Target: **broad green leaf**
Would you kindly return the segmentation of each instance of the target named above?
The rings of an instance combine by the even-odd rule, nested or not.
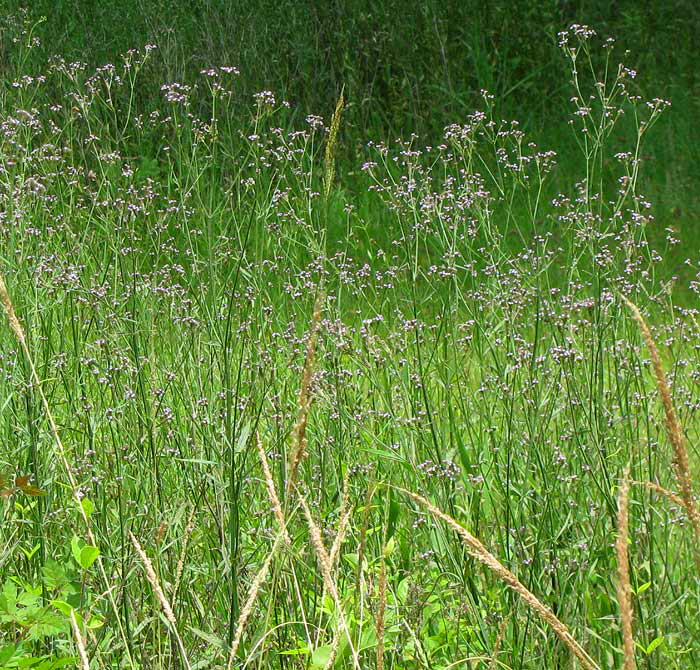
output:
[[[71,549],[72,555],[75,561],[80,565],[80,553],[83,545],[77,535],[73,535],[71,542]]]
[[[80,554],[80,563],[81,567],[85,570],[89,569],[94,562],[98,557],[100,552],[98,548],[90,545],[86,545],[81,549]]]
[[[319,667],[324,668],[327,664],[332,652],[332,645],[324,645],[314,650],[311,657],[311,663],[313,667]]]
[[[91,500],[87,498],[83,498],[81,501],[81,505],[87,517],[90,518],[95,510],[95,505]]]

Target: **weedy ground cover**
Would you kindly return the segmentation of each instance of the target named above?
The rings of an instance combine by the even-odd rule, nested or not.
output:
[[[230,113],[239,71],[230,65],[206,68],[197,84],[163,82],[160,106],[144,115],[137,104],[139,77],[156,55],[151,45],[93,71],[82,63],[53,59],[40,74],[19,72],[2,98],[0,195],[1,291],[6,319],[0,338],[1,443],[0,667],[163,668],[559,668],[693,668],[699,663],[698,520],[692,480],[696,473],[698,328],[695,310],[676,307],[661,252],[675,240],[647,234],[654,225],[651,205],[639,190],[643,142],[668,103],[635,95],[633,70],[617,65],[612,42],[596,43],[593,30],[574,25],[559,37],[572,71],[573,136],[579,148],[579,175],[563,189],[554,151],[531,142],[515,121],[499,119],[486,92],[481,108],[445,130],[441,143],[425,148],[417,138],[369,145],[356,166],[362,180],[342,188],[336,162],[344,99],[327,121],[314,115],[293,124],[287,105],[268,90],[251,99],[246,125]],[[633,132],[623,151],[612,133],[624,121]],[[607,53],[601,73],[592,68],[591,45]],[[208,96],[207,115],[192,113],[193,96]],[[20,51],[35,44],[30,30],[18,41]]]

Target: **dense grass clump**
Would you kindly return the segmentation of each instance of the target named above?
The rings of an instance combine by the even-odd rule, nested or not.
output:
[[[693,668],[700,662],[699,517],[693,481],[697,478],[697,370],[700,333],[695,310],[678,307],[674,296],[695,301],[699,284],[673,286],[676,267],[663,256],[676,240],[673,230],[659,233],[649,201],[641,192],[644,144],[668,102],[638,96],[633,69],[617,64],[614,46],[585,26],[573,25],[557,38],[571,74],[572,136],[579,153],[561,170],[556,152],[531,141],[515,120],[503,120],[490,93],[427,147],[416,135],[392,141],[373,138],[351,165],[339,158],[346,103],[343,92],[329,118],[299,114],[271,90],[237,101],[237,82],[246,75],[229,64],[204,67],[196,82],[160,81],[157,105],[145,110],[138,91],[159,50],[152,45],[128,52],[116,66],[53,58],[39,74],[17,72],[0,103],[0,294],[7,319],[0,333],[0,523],[0,668],[565,668]],[[10,60],[20,68],[37,44],[27,28]]]

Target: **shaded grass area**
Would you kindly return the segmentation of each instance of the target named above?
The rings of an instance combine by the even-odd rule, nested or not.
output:
[[[2,105],[2,271],[27,347],[18,345],[17,327],[0,331],[2,514],[0,659],[8,667],[59,667],[61,661],[95,667],[498,667],[570,667],[572,651],[588,668],[629,664],[630,642],[619,623],[616,532],[629,523],[629,595],[639,666],[684,668],[698,665],[698,590],[686,484],[673,473],[679,459],[638,328],[621,297],[640,304],[662,349],[677,417],[690,445],[687,478],[697,473],[697,311],[679,306],[696,298],[696,285],[667,287],[680,253],[647,207],[643,176],[670,202],[683,182],[663,158],[644,160],[647,136],[673,154],[675,144],[663,138],[664,102],[636,100],[631,77],[613,67],[602,92],[580,75],[573,129],[534,146],[488,96],[427,148],[419,138],[372,144],[358,157],[330,141],[332,122],[289,109],[271,92],[238,102],[236,71],[213,66],[195,82],[149,81],[158,50],[143,49],[112,68],[57,60],[5,90]],[[587,33],[571,28],[565,48],[577,50],[581,71],[598,61]],[[36,57],[30,31],[9,60],[23,66]],[[140,106],[143,76],[157,105]],[[617,495],[628,464],[633,489]],[[557,164],[551,146],[566,158]]]

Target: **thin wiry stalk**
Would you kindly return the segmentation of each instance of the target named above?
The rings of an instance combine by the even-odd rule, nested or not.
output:
[[[458,522],[420,495],[396,486],[396,489],[424,507],[435,517],[443,521],[459,535],[466,547],[469,554],[475,559],[490,569],[496,576],[521,597],[524,602],[540,616],[578,659],[586,670],[599,670],[599,667],[573,637],[566,626],[558,618],[551,609],[544,604],[530,591],[523,585],[517,577],[504,566],[487,550],[483,544]]]
[[[151,562],[138,541],[131,531],[129,531],[129,537],[142,563],[147,577],[171,627],[179,648],[185,667],[189,670],[190,666],[182,639],[178,631],[177,622],[174,613],[170,604],[162,589]]]
[[[195,505],[190,513],[183,536],[183,542],[176,570],[175,581],[172,590],[172,594],[173,606],[175,606],[181,580],[183,574],[189,540],[194,528],[194,523],[196,516],[197,509]]]
[[[336,535],[329,555],[332,569],[334,567],[339,556],[341,547],[347,532],[349,520],[352,514],[353,509],[349,504],[349,469],[344,477],[343,486],[343,501],[340,513],[340,518]]]
[[[618,569],[617,595],[620,611],[620,615],[623,638],[624,670],[636,670],[636,664],[634,654],[635,648],[633,636],[633,612],[632,608],[628,550],[629,532],[629,491],[630,487],[629,472],[629,466],[627,466],[623,475],[618,498],[618,530],[616,546]]]
[[[695,537],[693,545],[693,555],[698,573],[700,573],[700,516],[694,503],[688,454],[683,432],[677,417],[667,379],[661,360],[658,349],[647,324],[637,306],[623,295],[622,297],[638,324],[650,353],[659,392],[661,396],[665,414],[665,422],[668,436],[674,451],[674,461],[676,476],[680,487],[681,497]]]
[[[83,506],[78,485],[47,399],[43,391],[27,341],[24,330],[17,316],[2,273],[0,271],[0,296],[11,328],[20,344],[29,365],[32,384],[40,397],[58,453],[59,459],[67,476],[71,493],[83,522],[87,535],[88,542],[93,546],[98,546],[92,528],[91,522]],[[97,563],[100,575],[105,585],[107,594],[124,647],[126,658],[131,668],[135,667],[130,648],[113,594],[112,581],[107,575],[101,554],[98,554]]]
[[[384,670],[384,645],[385,617],[387,594],[386,559],[385,553],[383,551],[380,566],[378,605],[376,619],[376,637],[377,641],[376,648],[376,664],[377,670]]]
[[[349,520],[353,511],[352,507],[341,511],[341,517],[338,525],[338,529],[332,546],[329,555],[332,569],[334,567],[340,554],[340,550],[349,526]]]

